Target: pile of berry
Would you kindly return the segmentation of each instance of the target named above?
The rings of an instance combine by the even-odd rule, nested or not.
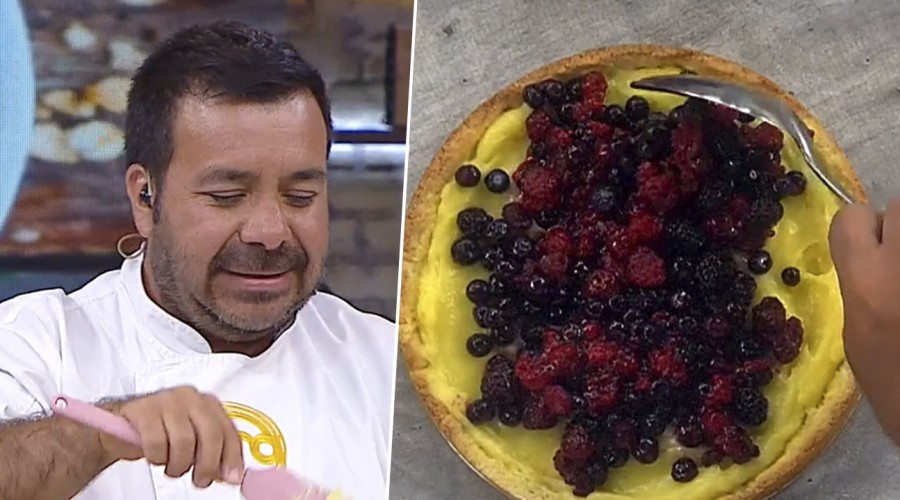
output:
[[[785,172],[779,157],[784,138],[778,129],[728,109],[690,100],[666,114],[653,111],[645,99],[634,95],[622,106],[604,104],[608,84],[600,72],[567,81],[548,80],[526,87],[523,100],[533,109],[525,124],[530,142],[527,157],[510,178],[502,169],[488,172],[482,181],[492,193],[507,193],[514,182],[518,192],[496,219],[477,206],[464,209],[456,217],[460,235],[450,250],[458,265],[484,265],[490,278],[471,281],[465,291],[482,332],[469,336],[466,346],[471,356],[489,357],[481,382],[482,397],[468,404],[467,417],[476,424],[498,419],[503,425],[545,430],[564,422],[564,437],[553,459],[557,470],[578,496],[585,496],[605,482],[611,469],[633,460],[647,465],[659,459],[661,437],[668,430],[688,452],[671,466],[673,480],[686,483],[698,476],[698,461],[705,466],[745,463],[760,455],[747,430],[766,422],[769,403],[761,391],[781,366],[797,358],[804,334],[800,320],[787,314],[780,300],[769,296],[753,307],[756,284],[753,274],[765,274],[773,268],[772,257],[762,248],[783,215],[782,198],[803,194],[807,182],[800,172]],[[474,189],[483,179],[477,165],[464,165],[455,173],[458,185]],[[801,276],[795,267],[784,267],[781,280],[788,286],[798,286]]]

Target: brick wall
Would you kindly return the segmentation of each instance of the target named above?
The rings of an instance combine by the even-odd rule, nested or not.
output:
[[[331,212],[331,227],[330,256],[327,265],[326,284],[332,291],[353,303],[357,307],[395,320],[400,243],[403,182],[397,175],[377,175],[373,174],[331,181],[329,188]]]

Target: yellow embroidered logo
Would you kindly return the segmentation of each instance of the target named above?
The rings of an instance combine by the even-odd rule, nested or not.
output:
[[[287,467],[287,451],[284,436],[275,422],[268,416],[258,410],[244,404],[226,401],[222,403],[228,417],[235,422],[241,440],[248,445],[252,457],[262,466]]]

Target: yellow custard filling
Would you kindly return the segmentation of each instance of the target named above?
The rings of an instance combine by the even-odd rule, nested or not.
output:
[[[610,470],[609,480],[588,498],[699,499],[714,498],[733,491],[766,469],[783,453],[787,444],[803,424],[807,413],[816,407],[843,358],[841,334],[842,305],[835,273],[828,251],[827,233],[830,221],[840,203],[807,167],[793,141],[786,137],[781,162],[790,170],[801,170],[810,182],[804,195],[783,200],[785,214],[766,247],[775,262],[770,272],[758,278],[757,301],[766,296],[778,296],[790,314],[801,318],[804,328],[804,343],[798,358],[788,366],[764,390],[770,402],[768,422],[751,433],[761,452],[761,457],[741,466],[702,468],[696,480],[684,484],[673,481],[670,474],[672,461],[686,454],[697,457],[696,450],[681,450],[676,443],[661,441],[660,459],[652,465],[642,465],[632,460],[623,468]],[[470,439],[499,467],[533,490],[541,490],[558,498],[575,498],[554,468],[551,457],[559,446],[563,424],[544,432],[506,427],[496,422],[475,427],[465,417],[465,403],[480,396],[480,379],[487,358],[477,359],[466,353],[465,339],[480,329],[472,317],[472,306],[463,292],[468,282],[489,274],[480,266],[461,267],[452,261],[449,248],[458,235],[455,215],[465,207],[480,206],[496,217],[511,195],[490,194],[484,187],[462,188],[451,181],[442,190],[433,237],[421,270],[417,314],[425,360],[430,364],[423,372],[431,395],[445,405]],[[485,172],[498,167],[510,173],[523,161],[528,143],[524,123],[531,109],[525,105],[506,112],[489,127],[468,160]],[[623,104],[629,96],[639,94],[648,99],[653,110],[668,111],[684,101],[681,97],[631,89],[630,81],[652,75],[679,73],[679,68],[603,69],[609,84],[607,102]],[[802,282],[795,288],[786,287],[780,280],[780,269],[791,265],[801,270]]]

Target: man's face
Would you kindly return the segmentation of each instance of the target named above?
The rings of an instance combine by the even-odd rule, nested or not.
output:
[[[147,248],[147,259],[160,304],[206,335],[227,342],[243,342],[263,339],[285,328],[316,288],[323,272],[328,242],[328,208],[326,188],[327,130],[320,110],[312,95],[299,94],[290,99],[271,104],[241,104],[185,97],[180,104],[173,126],[174,153],[157,200],[159,210]]]

